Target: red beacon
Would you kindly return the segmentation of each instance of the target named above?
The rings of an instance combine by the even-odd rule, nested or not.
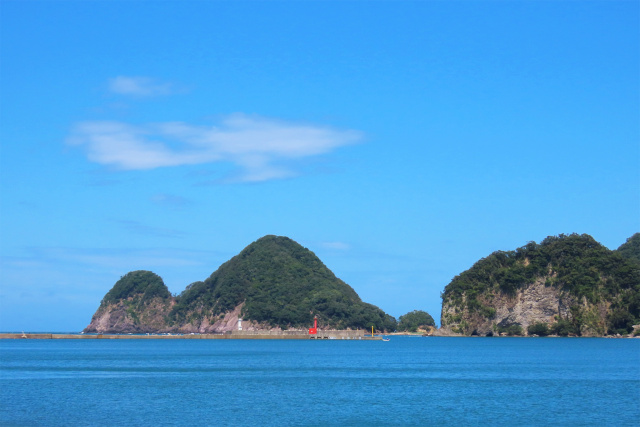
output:
[[[312,335],[316,335],[317,333],[317,316],[314,316],[314,326],[313,328],[309,328],[309,334]]]

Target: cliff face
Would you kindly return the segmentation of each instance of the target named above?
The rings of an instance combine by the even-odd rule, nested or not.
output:
[[[92,318],[91,322],[84,331],[92,333],[134,333],[163,332],[167,331],[166,318],[175,302],[161,278],[150,271],[133,271],[122,277],[104,297],[98,309]]]
[[[608,334],[629,334],[640,320],[640,266],[635,261],[626,259],[615,251],[610,251],[586,235],[549,237],[539,245],[534,242],[510,252],[496,252],[478,262],[470,269],[455,277],[444,290],[440,334],[485,335],[503,334],[516,335],[526,335],[533,333],[586,336],[600,336]]]
[[[158,298],[154,298],[143,305],[139,305],[134,297],[114,303],[109,303],[100,307],[93,316],[91,322],[84,331],[91,333],[141,333],[170,332],[175,329],[168,327],[165,320],[175,301]]]
[[[509,333],[509,327],[515,325],[520,327],[523,335],[527,335],[528,327],[537,323],[552,325],[559,319],[573,319],[579,315],[583,320],[575,335],[587,336],[603,336],[607,330],[607,319],[609,303],[590,304],[584,297],[581,301],[576,298],[563,292],[552,286],[545,286],[546,278],[540,278],[533,283],[521,288],[513,295],[500,293],[492,297],[482,297],[483,302],[494,314],[487,317],[477,312],[471,312],[466,305],[453,304],[449,302],[443,303],[441,335],[453,335],[457,334],[487,336]]]
[[[203,316],[188,321],[177,323],[170,319],[174,312],[170,312],[168,318],[168,323],[172,325],[167,330],[168,332],[189,333],[223,333],[228,331],[237,330],[238,326],[238,320],[242,319],[242,326],[243,330],[266,330],[273,329],[269,325],[263,324],[243,318],[242,311],[244,304],[243,302],[231,310],[216,316]],[[200,313],[199,309],[192,312]]]

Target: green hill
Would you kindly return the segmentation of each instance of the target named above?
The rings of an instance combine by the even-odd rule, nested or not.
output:
[[[283,328],[309,328],[317,315],[320,329],[370,329],[372,325],[379,331],[393,331],[396,327],[396,320],[375,306],[363,302],[352,288],[333,274],[314,253],[288,238],[269,235],[257,240],[221,266],[207,280],[191,283],[178,297],[172,297],[159,276],[147,271],[131,272],[121,278],[105,296],[86,332],[221,332],[237,328],[237,318],[242,318],[247,327],[258,329]]]
[[[625,258],[633,260],[640,263],[640,233],[636,233],[632,236],[623,244],[616,251],[621,254]]]
[[[109,304],[132,298],[136,299],[137,303],[143,304],[155,298],[168,299],[171,295],[161,277],[150,271],[139,270],[128,273],[115,283],[114,287],[105,295],[101,304]]]
[[[640,322],[640,266],[622,255],[621,251],[611,251],[594,240],[591,236],[573,234],[548,237],[539,244],[532,242],[514,251],[498,251],[479,261],[468,270],[455,277],[443,292],[442,327],[456,333],[469,334],[488,334],[505,332],[524,335],[528,326],[537,323],[547,323],[552,330],[561,334],[590,335],[599,335],[630,332],[633,324]]]
[[[401,316],[398,320],[398,326],[396,330],[406,332],[415,332],[419,329],[426,329],[430,327],[435,328],[435,322],[432,316],[428,313],[424,311],[420,310],[415,310],[413,311]]]
[[[140,270],[128,273],[120,278],[109,292],[105,295],[85,332],[135,333],[156,332],[166,330],[166,317],[173,303],[172,296],[161,278],[153,272]]]
[[[314,253],[288,238],[269,235],[257,240],[223,265],[205,281],[193,283],[179,296],[170,316],[174,322],[194,322],[202,318],[216,319],[243,303],[242,314],[243,319],[276,327],[308,327],[316,314],[322,326],[340,329],[351,328],[370,328],[373,324],[377,329],[395,330],[395,320],[376,307],[363,302],[352,288],[334,275],[317,257]]]

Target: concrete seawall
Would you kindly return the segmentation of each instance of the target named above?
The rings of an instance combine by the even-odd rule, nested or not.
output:
[[[232,331],[231,333],[221,334],[167,335],[155,335],[101,334],[67,334],[45,333],[0,333],[0,339],[272,339],[289,340],[293,339],[304,340],[314,339],[353,340],[380,340],[381,336],[365,336],[363,331],[318,331],[318,335],[310,335],[305,331]]]

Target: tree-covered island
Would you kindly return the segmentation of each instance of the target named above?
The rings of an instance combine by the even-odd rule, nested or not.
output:
[[[288,238],[269,235],[257,240],[222,265],[205,280],[192,283],[179,295],[172,296],[160,277],[151,271],[134,271],[122,276],[104,297],[85,332],[132,333],[156,332],[201,333],[230,331],[237,328],[238,319],[243,319],[243,327],[248,330],[307,329],[317,317],[321,329],[375,329],[381,332],[403,331],[407,332],[432,331],[436,323],[427,312],[415,310],[400,317],[398,321],[376,306],[363,302],[352,288],[333,274],[314,253]],[[585,234],[549,236],[540,243],[531,242],[515,250],[494,252],[454,278],[442,292],[441,328],[435,333],[439,335],[520,336],[598,336],[637,333],[640,322],[640,233],[636,233],[616,250],[609,250]]]

